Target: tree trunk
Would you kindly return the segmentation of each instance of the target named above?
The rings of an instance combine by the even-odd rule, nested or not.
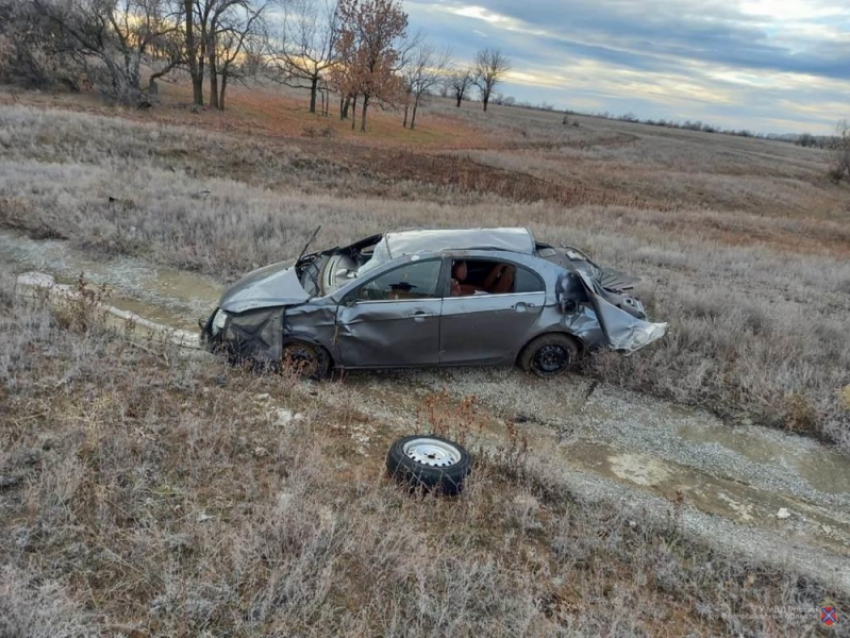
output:
[[[196,105],[203,106],[203,76],[199,72],[195,38],[194,33],[194,25],[193,0],[184,0],[185,17],[185,34],[188,57],[189,70],[192,81],[193,89],[193,100]]]
[[[366,125],[367,111],[369,99],[369,95],[364,95],[363,102],[361,109],[361,126],[360,131],[365,134],[366,131]]]
[[[404,113],[403,128],[406,128],[408,123],[408,118],[409,106],[405,104]]]
[[[457,99],[456,106],[458,108],[460,108],[462,103],[463,95],[461,94],[456,94],[456,101]]]
[[[352,122],[351,129],[355,131],[356,115],[356,106],[357,100],[356,96],[353,95],[351,105],[351,116]]]
[[[317,75],[313,75],[311,79],[311,90],[310,109],[310,113],[315,113],[316,111],[317,87],[319,79]]]
[[[410,128],[412,131],[415,127],[415,122],[418,106],[419,99],[416,99],[413,106],[411,122],[410,123]]]
[[[489,93],[485,93],[483,96],[483,111],[486,112],[488,107],[489,97],[490,99]]]
[[[227,86],[228,78],[228,72],[226,68],[221,72],[221,81],[220,92],[217,105],[219,110],[224,111],[225,109],[225,95]]]
[[[352,96],[348,95],[343,99],[341,96],[341,113],[340,117],[342,121],[348,118],[349,110],[350,109]]]
[[[219,108],[218,103],[218,75],[215,48],[213,44],[208,52],[209,60],[210,97],[209,103],[212,108]]]
[[[201,100],[200,105],[203,105],[203,85],[205,77],[205,57],[202,53],[198,53],[198,61],[197,65],[198,69],[198,90],[201,95]]]

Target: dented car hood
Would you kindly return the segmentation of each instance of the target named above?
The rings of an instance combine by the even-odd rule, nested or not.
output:
[[[225,311],[237,314],[256,309],[305,303],[310,297],[300,283],[297,272],[290,260],[270,265],[251,272],[229,287],[222,296],[218,306]]]

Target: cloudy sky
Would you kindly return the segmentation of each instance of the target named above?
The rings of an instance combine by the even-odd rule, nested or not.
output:
[[[642,118],[704,121],[726,128],[746,128],[760,132],[796,132],[831,133],[837,120],[850,117],[850,0],[471,0],[404,0],[412,30],[422,29],[435,44],[451,46],[457,60],[470,62],[479,48],[498,47],[511,58],[513,68],[501,92],[521,100],[590,112],[633,113]]]

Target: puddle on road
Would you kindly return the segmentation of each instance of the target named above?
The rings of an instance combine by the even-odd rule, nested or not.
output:
[[[677,427],[676,434],[686,440],[701,444],[718,444],[729,450],[759,463],[785,466],[796,471],[813,489],[832,494],[850,493],[850,460],[847,456],[818,447],[814,450],[810,449],[806,442],[795,436],[789,436],[781,440],[768,440],[764,433],[743,428],[727,427],[702,427],[691,425]]]
[[[110,305],[122,310],[130,312],[160,325],[179,330],[183,330],[191,332],[199,332],[199,327],[197,322],[188,317],[177,317],[172,313],[147,303],[132,299],[110,297],[106,302]]]
[[[796,463],[797,470],[804,479],[817,490],[834,494],[843,493],[850,493],[850,461],[846,456],[833,452],[819,450],[815,452],[809,452]]]
[[[692,506],[703,512],[724,517],[742,524],[780,531],[785,535],[803,540],[808,539],[823,547],[844,555],[850,555],[850,522],[838,512],[834,512],[788,496],[761,489],[731,480],[716,477],[696,469],[647,455],[630,453],[594,441],[581,440],[559,448],[560,455],[573,467],[598,474],[618,482],[648,490],[673,502]],[[777,514],[783,508],[791,513],[790,520],[778,519]]]
[[[195,273],[151,265],[138,259],[123,257],[100,261],[89,258],[63,241],[55,240],[34,240],[14,233],[0,232],[0,251],[6,259],[16,264],[19,272],[30,270],[43,272],[53,275],[58,283],[76,285],[81,272],[86,280],[96,285],[105,284],[111,291],[109,303],[157,321],[163,319],[169,326],[197,330],[197,319],[207,317],[219,298],[224,286],[208,277]]]
[[[728,426],[707,428],[693,425],[678,426],[676,432],[679,437],[696,443],[707,444],[716,443],[732,451],[740,454],[756,462],[763,463],[774,463],[800,456],[799,446],[787,445],[765,440],[765,438],[738,428]]]
[[[663,462],[650,456],[637,454],[614,454],[606,458],[608,466],[613,474],[620,478],[625,479],[642,486],[655,486],[669,479],[670,475]]]

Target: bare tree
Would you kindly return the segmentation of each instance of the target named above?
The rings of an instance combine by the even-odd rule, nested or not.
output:
[[[195,11],[195,0],[183,0],[184,20],[184,40],[185,44],[184,57],[187,64],[193,87],[193,100],[196,105],[203,106],[204,102],[203,95],[203,60],[200,49],[200,44],[196,34]]]
[[[0,82],[20,85],[30,88],[48,88],[52,86],[62,85],[73,91],[80,91],[80,80],[85,71],[77,52],[77,42],[62,29],[36,8],[32,2],[22,2],[18,0],[0,0]]]
[[[836,137],[833,138],[831,146],[832,160],[829,175],[833,182],[837,184],[844,178],[850,176],[850,122],[844,118],[836,126]]]
[[[398,72],[404,65],[404,51],[402,45],[408,22],[408,15],[401,10],[400,0],[339,0],[340,31],[335,48],[341,62],[332,69],[332,81],[342,95],[351,96],[353,106],[359,96],[361,100],[361,131],[366,132],[368,107],[372,102],[393,103],[403,94],[403,88]]]
[[[339,35],[339,0],[280,0],[284,10],[278,47],[272,47],[271,58],[286,80],[293,79],[298,83],[294,86],[302,87],[301,82],[307,82],[310,90],[310,112],[315,114],[318,91],[326,73],[337,61],[336,45]]]
[[[230,76],[247,40],[263,31],[259,27],[271,0],[191,0],[193,5],[192,36],[190,45],[188,21],[186,29],[186,47],[189,70],[192,77],[196,104],[203,105],[203,82],[206,75],[210,78],[209,106],[223,110],[220,82],[226,87],[226,77]]]
[[[263,17],[267,3],[256,3],[240,2],[232,5],[220,15],[215,25],[213,47],[215,55],[210,58],[216,62],[210,65],[210,75],[212,83],[213,73],[217,74],[219,82],[214,83],[218,89],[218,96],[214,103],[220,111],[225,109],[225,99],[228,80],[232,77],[241,78],[236,63],[242,55],[247,42],[264,36]]]
[[[402,71],[402,76],[407,96],[405,104],[403,126],[407,127],[409,112],[411,117],[409,123],[411,129],[415,128],[416,117],[418,108],[423,99],[432,89],[440,84],[450,63],[451,54],[448,49],[438,53],[433,44],[422,41],[413,48]]]
[[[474,70],[474,83],[480,89],[483,105],[483,109],[486,113],[491,95],[496,85],[500,83],[511,67],[509,59],[498,49],[491,49],[487,48],[477,52]]]
[[[109,97],[123,103],[139,103],[148,100],[140,86],[141,65],[160,41],[176,31],[181,20],[180,5],[168,0],[25,0],[31,3],[37,13],[52,24],[65,40],[70,54],[74,56],[95,84]]]
[[[456,106],[459,108],[469,89],[473,84],[474,79],[471,71],[466,69],[452,71],[447,78],[446,83],[452,96],[456,99]]]

